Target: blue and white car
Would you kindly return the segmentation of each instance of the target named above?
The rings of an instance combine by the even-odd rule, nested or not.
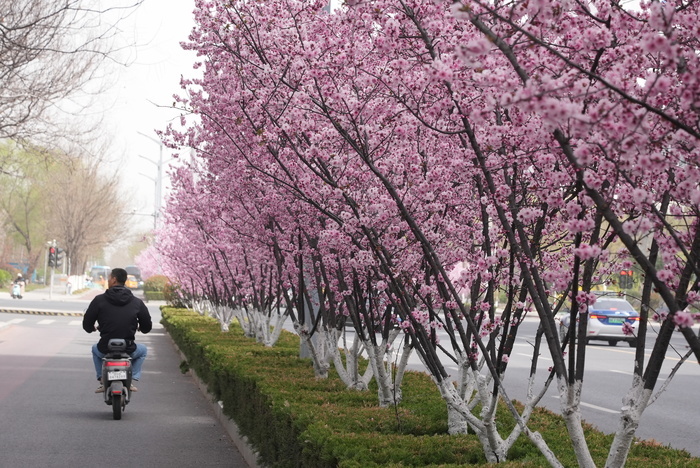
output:
[[[640,315],[628,301],[620,297],[610,297],[605,296],[597,298],[596,302],[589,307],[586,341],[598,340],[607,341],[610,346],[616,346],[619,341],[626,341],[630,347],[635,347],[637,342],[637,331]],[[560,337],[562,341],[568,333],[570,316],[566,315],[560,319]]]

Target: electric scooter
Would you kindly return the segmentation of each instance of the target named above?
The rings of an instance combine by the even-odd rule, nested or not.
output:
[[[104,400],[106,404],[112,406],[114,420],[120,420],[123,412],[130,399],[130,389],[132,378],[132,365],[130,356],[126,351],[127,345],[125,339],[110,339],[108,343],[108,352],[102,360],[102,376],[101,380],[104,387]]]
[[[21,288],[21,284],[17,283],[12,284],[11,296],[13,299],[22,299]]]

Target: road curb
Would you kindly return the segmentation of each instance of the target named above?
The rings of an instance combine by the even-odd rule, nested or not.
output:
[[[259,456],[257,452],[250,444],[247,437],[241,434],[237,424],[226,415],[223,411],[223,401],[216,401],[215,397],[209,392],[206,384],[199,378],[194,370],[190,368],[188,371],[198,388],[209,402],[217,420],[221,423],[241,455],[250,468],[265,468],[265,466],[258,463]],[[173,346],[183,361],[187,360],[185,355],[181,352],[177,345],[167,331],[167,329],[164,329]]]
[[[19,309],[9,309],[1,308],[0,313],[10,313],[19,314],[36,315],[59,316],[80,317],[84,316],[82,312],[71,312],[48,310],[41,310]]]

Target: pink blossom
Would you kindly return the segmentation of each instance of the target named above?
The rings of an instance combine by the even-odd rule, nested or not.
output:
[[[591,292],[579,291],[576,296],[578,303],[584,305],[592,305],[596,302],[598,297],[595,293]]]
[[[583,244],[578,248],[574,249],[574,254],[583,260],[586,260],[600,256],[601,251],[600,247],[595,245]]]
[[[609,278],[620,264],[627,270],[637,266],[628,249],[655,240],[665,268],[657,276],[670,285],[684,268],[696,231],[692,209],[700,203],[697,133],[700,65],[697,59],[698,4],[677,11],[671,2],[641,2],[638,19],[606,2],[595,2],[595,14],[581,14],[579,3],[540,0],[499,4],[497,17],[485,5],[415,0],[408,13],[404,3],[352,1],[332,15],[318,15],[323,2],[257,2],[228,2],[200,2],[188,48],[203,57],[200,79],[183,79],[183,93],[175,102],[197,121],[183,120],[163,134],[170,147],[194,148],[192,162],[175,174],[166,212],[167,224],[145,261],[174,275],[193,296],[227,290],[239,303],[274,290],[296,289],[300,278],[329,293],[324,303],[329,309],[354,298],[416,307],[400,328],[412,332],[411,321],[428,330],[438,326],[425,310],[440,304],[452,308],[471,293],[478,294],[472,309],[486,313],[493,305],[485,301],[487,287],[520,292],[525,272],[543,279],[549,297],[573,287],[575,259],[599,261],[594,280]],[[513,32],[519,39],[507,56],[493,41]],[[604,236],[599,243],[591,239],[601,210],[605,210]],[[446,280],[429,259],[445,266],[467,265]],[[597,300],[594,293],[577,293],[582,313]],[[501,322],[486,320],[479,334],[485,337],[499,329]],[[673,319],[686,327],[698,317],[682,312]],[[486,36],[472,21],[477,15],[495,36]],[[670,199],[669,214],[656,212]],[[446,286],[454,286],[461,298],[453,297]],[[689,302],[700,302],[696,293],[688,293]],[[570,64],[594,64],[583,71]],[[624,333],[633,333],[634,326],[624,324]],[[521,34],[512,27],[523,27],[530,33]],[[479,356],[474,346],[470,358]]]
[[[518,219],[525,224],[530,224],[534,222],[543,215],[542,209],[531,207],[527,207],[521,209],[518,214]]]
[[[694,326],[694,319],[693,314],[683,311],[679,311],[674,314],[673,319],[674,324],[681,328],[685,328]]]
[[[657,277],[662,281],[667,282],[674,278],[674,276],[673,272],[667,269],[662,269],[657,272]]]
[[[658,322],[662,322],[665,321],[668,315],[668,311],[666,310],[662,310],[664,311],[658,311],[653,314],[652,319]]]
[[[638,188],[634,188],[631,194],[634,201],[638,204],[645,203],[647,200],[649,195],[648,194],[644,189]]]
[[[630,335],[634,335],[634,330],[635,332],[633,325],[628,322],[625,322],[622,326],[622,333],[628,336]]]
[[[686,298],[688,302],[693,303],[700,301],[700,294],[696,291],[691,291],[687,293]]]

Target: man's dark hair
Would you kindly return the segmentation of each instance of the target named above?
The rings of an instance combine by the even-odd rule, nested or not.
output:
[[[118,284],[123,285],[124,285],[127,279],[127,273],[125,269],[121,268],[114,268],[113,270],[112,268],[110,275],[115,279]]]

